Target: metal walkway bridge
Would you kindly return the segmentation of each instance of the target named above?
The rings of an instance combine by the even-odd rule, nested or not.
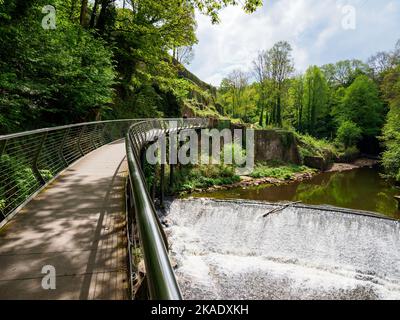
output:
[[[168,256],[166,242],[151,199],[147,190],[141,165],[141,157],[143,148],[163,134],[190,128],[208,127],[208,119],[168,119],[162,120],[125,120],[89,123],[27,132],[0,137],[0,299],[131,299],[132,263],[131,253],[136,229],[139,233],[141,253],[144,257],[149,298],[158,299],[182,299]]]

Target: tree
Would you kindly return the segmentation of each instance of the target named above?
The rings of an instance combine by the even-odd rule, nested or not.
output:
[[[385,99],[389,104],[390,108],[383,131],[383,135],[382,139],[385,146],[385,151],[382,158],[384,166],[388,175],[394,178],[398,181],[400,181],[400,65],[387,74],[384,78],[382,86],[382,91]]]
[[[86,23],[87,14],[88,6],[88,0],[81,0],[81,6],[80,19],[80,23],[83,27]]]
[[[113,85],[116,75],[113,67],[111,50],[107,48],[103,40],[94,38],[91,34],[69,20],[70,14],[70,6],[64,8],[60,2],[59,22],[56,30],[45,30],[36,22],[41,16],[41,7],[44,2],[37,1],[25,14],[21,19],[10,19],[8,25],[0,24],[0,32],[5,42],[0,49],[0,103],[1,133],[8,133],[12,131],[32,129],[38,127],[58,125],[85,121],[98,118],[106,112],[110,106],[114,95]]]
[[[326,107],[328,92],[328,86],[325,78],[323,74],[320,69],[316,66],[310,66],[306,72],[304,80],[304,91],[303,100],[304,110],[302,116],[302,121],[301,126],[304,131],[312,135],[315,135],[317,128],[317,122],[319,118],[326,114]]]
[[[304,125],[304,118],[303,120],[304,114],[304,85],[305,81],[303,76],[299,75],[293,79],[290,90],[290,94],[293,108],[294,108],[295,118],[293,123],[298,132],[304,132],[303,123]]]
[[[248,84],[248,75],[244,72],[240,70],[233,70],[228,76],[225,82],[228,86],[232,97],[232,117],[237,116],[239,110],[242,106],[243,102],[243,94],[245,89]]]
[[[267,53],[265,58],[266,62],[267,69],[271,76],[271,81],[273,85],[273,90],[275,98],[275,102],[272,109],[271,116],[271,122],[276,125],[282,126],[282,103],[283,97],[287,92],[287,87],[288,79],[294,70],[291,54],[292,49],[289,43],[284,41],[280,41],[273,46]]]
[[[193,46],[182,46],[174,49],[173,53],[173,57],[180,63],[184,65],[189,65],[192,61],[194,59],[194,55]]]
[[[362,131],[359,127],[358,125],[351,121],[345,120],[347,121],[342,122],[337,132],[337,141],[343,144],[346,149],[355,146],[362,137]]]
[[[379,52],[374,55],[368,59],[368,64],[371,70],[371,74],[374,79],[380,83],[381,83],[385,74],[395,67],[400,64],[400,40],[396,43],[395,50],[388,52]]]
[[[379,92],[377,87],[373,81],[366,76],[363,75],[356,78],[352,85],[346,89],[345,94],[340,104],[335,109],[333,112],[337,122],[339,125],[345,121],[351,121],[357,125],[362,131],[363,137],[375,137],[380,133],[383,122],[383,105],[379,97]]]
[[[189,0],[190,3],[195,7],[202,13],[210,16],[213,23],[219,22],[219,18],[218,13],[221,9],[230,5],[237,5],[239,1],[235,0]],[[262,5],[262,0],[244,0],[244,1],[239,2],[243,4],[243,8],[246,12],[251,13],[255,11],[255,10]]]
[[[253,62],[253,73],[257,82],[258,82],[259,99],[257,103],[260,114],[259,117],[259,125],[261,126],[263,125],[264,111],[266,107],[267,87],[267,82],[271,79],[271,75],[269,73],[270,69],[267,65],[267,53],[264,51],[260,51],[257,56],[257,57]]]
[[[355,79],[358,75],[368,74],[370,69],[368,65],[359,60],[343,60],[338,62],[334,64],[328,64],[321,67],[321,71],[322,70],[330,86],[335,87],[343,86],[348,87]]]
[[[389,53],[385,52],[379,52],[374,55],[368,59],[368,64],[371,69],[373,77],[376,79],[383,73],[387,71],[393,67],[393,61],[392,57]]]

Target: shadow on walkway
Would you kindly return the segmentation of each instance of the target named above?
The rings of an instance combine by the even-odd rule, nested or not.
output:
[[[125,157],[125,146],[123,140],[96,150],[71,167],[33,200],[7,225],[0,232],[0,299],[126,299],[128,285],[126,261],[125,207],[124,191],[127,172]],[[55,266],[56,273],[56,290],[46,290],[42,289],[42,268],[47,265]]]

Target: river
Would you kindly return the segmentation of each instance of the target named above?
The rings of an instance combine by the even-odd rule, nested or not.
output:
[[[320,205],[328,205],[358,210],[362,210],[376,212],[395,219],[400,219],[400,211],[394,196],[400,194],[400,189],[381,177],[378,168],[361,168],[349,171],[339,172],[323,173],[319,174],[310,180],[299,182],[292,182],[288,184],[277,186],[269,185],[265,185],[243,189],[243,188],[191,194],[194,197],[205,197],[217,199],[243,199],[273,202],[290,201],[300,201],[305,204]]]
[[[400,215],[394,195],[400,194],[400,190],[381,177],[377,169],[362,168],[350,171],[320,174],[308,181],[294,182],[279,186],[266,185],[244,189],[234,189],[215,192],[193,194],[194,198],[173,200],[168,206],[166,220],[166,232],[169,238],[172,258],[175,262],[177,278],[185,298],[194,299],[400,299],[400,222],[386,217],[400,219]],[[285,208],[276,203],[283,201],[303,202]],[[376,212],[383,215],[374,215],[364,211]],[[278,207],[282,210],[272,211]],[[332,207],[353,209],[337,209]]]
[[[169,239],[171,257],[174,262],[178,282],[186,299],[400,299],[400,222],[395,220],[366,215],[351,211],[326,210],[319,207],[297,205],[263,216],[280,205],[244,200],[231,201],[202,199],[173,200],[168,209],[166,233]]]

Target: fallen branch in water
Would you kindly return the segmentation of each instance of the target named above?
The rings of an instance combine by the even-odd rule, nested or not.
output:
[[[270,214],[278,212],[283,210],[287,208],[296,204],[302,203],[300,202],[302,201],[298,201],[296,202],[292,202],[284,205],[280,207],[274,209],[263,215],[264,218],[270,215]]]

